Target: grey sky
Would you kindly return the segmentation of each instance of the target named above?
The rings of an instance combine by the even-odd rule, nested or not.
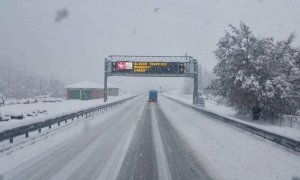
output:
[[[154,55],[190,55],[195,57],[206,69],[211,70],[216,63],[215,56],[211,53],[215,50],[218,39],[224,36],[225,29],[229,29],[228,24],[238,25],[241,20],[249,25],[256,35],[261,37],[272,36],[276,39],[287,38],[290,33],[295,31],[297,36],[295,45],[300,46],[300,19],[300,0],[216,0],[212,1],[204,0],[114,0],[42,0],[0,0],[0,62],[10,60],[44,76],[54,76],[70,83],[85,80],[103,83],[103,59],[111,54]],[[182,86],[182,80],[163,78],[159,79],[131,78],[110,78],[111,82],[124,87],[138,88],[138,86],[148,87],[168,85],[174,87]],[[55,22],[56,12],[65,8],[69,13],[60,23]]]

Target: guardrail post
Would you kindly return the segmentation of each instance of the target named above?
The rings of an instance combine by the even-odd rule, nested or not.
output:
[[[13,143],[13,137],[10,137],[10,141],[9,139],[10,143]]]
[[[49,126],[49,129],[51,129],[51,123]]]
[[[41,128],[40,126],[38,132],[41,133]]]
[[[60,126],[60,121],[58,121],[58,126]]]
[[[67,119],[66,118],[65,123],[67,123]]]
[[[26,139],[27,138],[29,137],[29,133],[28,131],[25,135]]]
[[[293,121],[293,116],[291,116],[290,119],[290,125],[291,129],[293,127],[293,123],[292,119]]]

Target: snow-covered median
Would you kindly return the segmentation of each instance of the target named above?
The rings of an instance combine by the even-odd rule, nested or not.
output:
[[[19,119],[12,119],[8,121],[0,121],[0,132],[10,129],[30,124],[41,121],[44,121],[48,119],[53,118],[67,114],[91,108],[105,104],[118,101],[133,96],[131,95],[120,95],[122,96],[110,97],[106,103],[103,102],[103,99],[91,100],[84,101],[76,100],[68,100],[61,102],[45,103],[41,102],[32,104],[22,104],[8,105],[0,108],[0,113],[3,114],[15,114],[13,115],[27,114],[38,111],[44,111],[48,113],[39,113],[35,116],[27,116],[23,119],[17,120]]]
[[[215,102],[210,100],[206,100],[205,105],[205,107],[198,107],[203,109],[214,113],[231,119],[239,122],[242,123],[264,130],[289,138],[299,141],[300,139],[300,133],[299,129],[287,127],[282,127],[270,124],[264,124],[257,122],[250,122],[236,117],[236,112],[231,108],[223,105],[219,105]],[[170,93],[164,93],[164,95],[169,97],[180,101],[192,105],[192,96],[190,95],[183,95],[177,92],[174,92]]]

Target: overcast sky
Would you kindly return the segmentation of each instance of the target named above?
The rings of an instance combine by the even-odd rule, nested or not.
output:
[[[287,38],[291,32],[296,32],[297,37],[294,45],[300,46],[300,0],[177,0],[58,0],[0,0],[0,62],[12,61],[38,74],[49,77],[53,76],[69,83],[80,81],[86,81],[103,82],[103,64],[104,58],[111,54],[150,55],[190,55],[196,58],[206,70],[211,70],[217,62],[213,53],[216,48],[216,44],[220,38],[224,36],[224,31],[229,29],[228,24],[238,26],[240,21],[245,22],[257,36],[262,37],[272,36],[276,39]],[[113,83],[122,87],[138,88],[143,85],[148,88],[162,86],[178,88],[182,86],[182,79],[170,78],[149,79],[141,78],[115,78],[108,78]]]

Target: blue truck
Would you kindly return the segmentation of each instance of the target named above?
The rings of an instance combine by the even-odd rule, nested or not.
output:
[[[158,92],[159,91],[154,90],[150,90],[149,93],[149,102],[157,102]]]

